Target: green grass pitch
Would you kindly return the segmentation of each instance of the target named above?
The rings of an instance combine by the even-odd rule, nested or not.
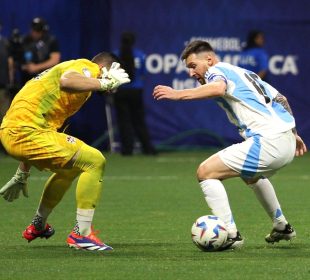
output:
[[[148,157],[140,155],[129,157],[106,153],[107,162],[103,193],[95,214],[94,222],[95,228],[101,231],[100,236],[106,243],[114,247],[114,251],[105,253],[83,252],[68,248],[65,242],[66,237],[73,227],[75,219],[75,186],[72,187],[50,217],[49,221],[57,231],[50,240],[38,239],[30,243],[21,238],[21,233],[30,222],[38,203],[44,182],[49,175],[49,172],[40,172],[34,169],[29,180],[29,199],[22,197],[11,204],[0,198],[0,279],[148,279],[255,279],[310,279],[310,208],[309,204],[310,190],[309,177],[310,155],[299,158],[272,177],[284,213],[297,232],[297,238],[292,242],[284,241],[274,245],[266,244],[263,237],[271,230],[271,223],[250,189],[239,178],[226,180],[225,184],[238,228],[245,239],[245,244],[242,250],[237,251],[208,253],[199,251],[191,242],[190,229],[195,219],[200,216],[210,214],[195,178],[196,170],[199,163],[210,155],[210,151],[165,152],[155,157]],[[17,161],[0,155],[0,186],[10,179],[17,167]]]

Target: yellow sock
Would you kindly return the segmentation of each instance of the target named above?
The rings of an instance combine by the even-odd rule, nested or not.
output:
[[[76,191],[77,208],[86,210],[91,209],[95,209],[96,206],[101,194],[104,169],[106,161],[104,157],[100,151],[87,145],[83,145],[78,153],[77,158],[74,164],[74,167],[80,169],[82,172],[78,180]]]

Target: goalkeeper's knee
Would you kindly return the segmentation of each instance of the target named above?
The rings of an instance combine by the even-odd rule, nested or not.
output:
[[[77,207],[81,209],[95,209],[101,194],[103,177],[104,169],[106,161],[104,157],[101,152],[87,145],[83,145],[80,150],[78,154],[75,162],[74,167],[79,169],[82,172],[78,180],[76,194],[77,203]]]
[[[87,145],[82,145],[75,158],[74,167],[78,168],[83,172],[88,172],[96,174],[98,176],[102,177],[106,163],[106,160],[102,153],[98,150],[92,147]]]

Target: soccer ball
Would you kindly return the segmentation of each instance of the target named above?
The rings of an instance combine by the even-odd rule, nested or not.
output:
[[[192,240],[197,247],[203,251],[211,252],[219,250],[222,245],[226,242],[228,234],[226,227],[223,221],[216,216],[211,215],[207,215],[198,218],[193,225],[191,229],[192,236]]]

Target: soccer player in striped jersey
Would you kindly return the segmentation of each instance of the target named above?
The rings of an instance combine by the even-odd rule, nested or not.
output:
[[[192,89],[176,90],[167,86],[159,85],[154,88],[153,96],[157,100],[168,99],[172,100],[213,99],[225,110],[229,119],[238,128],[245,141],[230,146],[213,155],[200,164],[197,171],[197,178],[202,189],[206,201],[213,213],[224,221],[228,229],[228,241],[223,245],[222,250],[239,248],[243,246],[244,241],[237,229],[229,203],[228,197],[222,181],[228,178],[241,177],[253,190],[257,198],[271,219],[273,224],[272,232],[265,237],[266,242],[273,243],[282,240],[290,240],[296,236],[296,232],[287,221],[282,211],[273,186],[268,178],[278,170],[291,162],[295,155],[299,156],[304,154],[307,150],[306,146],[303,141],[298,135],[295,126],[295,121],[287,99],[274,88],[259,78],[255,73],[227,63],[220,62],[211,46],[208,42],[197,40],[188,44],[181,56],[189,70],[189,75],[195,78],[200,82],[201,86]]]
[[[66,120],[81,108],[94,91],[112,92],[119,86],[130,81],[126,72],[119,65],[117,57],[110,53],[102,52],[91,60],[83,59],[72,60],[61,63],[43,72],[29,81],[25,85],[15,97],[1,124],[0,133],[1,142],[8,153],[13,157],[21,161],[16,173],[8,183],[0,189],[0,194],[6,200],[10,202],[18,198],[21,191],[28,198],[27,179],[30,174],[30,167],[34,166],[40,170],[49,170],[53,173],[46,183],[37,211],[31,223],[23,233],[23,237],[30,242],[36,238],[50,238],[54,233],[54,229],[47,222],[48,217],[67,191],[75,178],[78,178],[76,190],[76,197],[77,207],[75,227],[67,239],[68,246],[80,249],[104,251],[113,249],[105,244],[96,236],[92,226],[93,217],[101,192],[104,169],[106,161],[101,152],[73,136],[58,132]]]

